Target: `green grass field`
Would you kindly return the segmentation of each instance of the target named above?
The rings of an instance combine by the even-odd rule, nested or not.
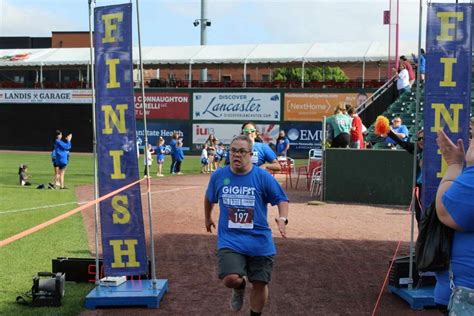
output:
[[[38,184],[46,184],[51,181],[53,171],[49,153],[24,153],[0,152],[0,241],[75,208],[77,204],[74,187],[80,185],[93,183],[93,159],[91,154],[71,153],[71,162],[67,169],[65,179],[67,190],[35,189]],[[14,301],[17,296],[31,289],[32,279],[38,271],[52,271],[51,260],[58,257],[91,257],[87,245],[87,240],[81,214],[77,214],[33,234],[0,248],[0,315],[78,315],[84,308],[84,299],[88,292],[93,288],[93,284],[79,284],[68,282],[62,306],[57,308],[35,308],[19,305]],[[187,156],[182,166],[182,171],[186,174],[200,173],[199,157]],[[20,164],[27,164],[32,186],[22,187],[18,185],[18,168]],[[167,177],[171,159],[166,157],[163,172]],[[140,156],[140,175],[143,174],[143,158]],[[150,175],[156,175],[156,164],[153,164]],[[296,163],[300,165],[305,162],[300,160]]]
[[[74,186],[93,183],[93,162],[92,155],[72,153],[70,164],[67,169],[65,179],[67,190],[60,190],[36,189],[37,185],[41,183],[46,184],[51,181],[53,172],[49,153],[19,153],[1,152],[0,157],[0,241],[46,221],[70,210],[74,209],[77,205]],[[66,283],[66,292],[61,308],[36,308],[21,306],[15,303],[15,297],[31,289],[32,279],[38,271],[51,271],[51,260],[57,257],[91,257],[87,247],[87,241],[81,214],[77,214],[24,238],[0,248],[0,315],[77,315],[83,308],[84,298],[94,285],[89,284],[78,284],[70,282]],[[22,187],[18,185],[18,166],[23,163],[28,165],[28,172],[31,176],[32,186]],[[186,157],[182,167],[184,173],[190,174],[200,172],[199,157]],[[163,170],[166,175],[169,168],[170,160],[167,156]],[[151,170],[151,175],[156,175],[156,163]],[[143,165],[140,164],[140,174],[143,174]]]

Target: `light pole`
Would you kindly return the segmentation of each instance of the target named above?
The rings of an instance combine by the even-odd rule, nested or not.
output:
[[[211,27],[211,21],[207,19],[207,4],[206,0],[201,0],[201,18],[194,21],[193,24],[196,27],[200,25],[200,45],[202,46],[207,45],[207,27]],[[207,81],[207,68],[203,68],[200,72],[200,81]]]

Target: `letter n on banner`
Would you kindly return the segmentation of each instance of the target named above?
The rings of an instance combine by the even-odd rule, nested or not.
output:
[[[94,28],[96,92],[96,122],[99,187],[100,196],[104,195],[137,180],[139,175],[136,147],[136,137],[132,66],[132,12],[131,4],[96,7],[94,17]],[[136,185],[100,203],[101,232],[105,275],[110,276],[146,274],[148,270],[141,200],[140,186]]]
[[[463,139],[466,149],[468,144],[471,83],[471,14],[472,8],[470,4],[450,4],[432,3],[428,8],[427,31],[427,38],[426,42],[427,54],[426,77],[424,111],[424,126],[423,173],[423,206],[427,206],[434,200],[439,183],[446,170],[446,163],[442,158],[436,143],[436,133],[441,127],[454,142],[459,138]]]

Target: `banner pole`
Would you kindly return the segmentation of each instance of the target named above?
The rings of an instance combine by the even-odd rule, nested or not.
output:
[[[409,249],[410,253],[409,260],[409,278],[408,289],[412,291],[413,283],[413,274],[414,252],[415,252],[414,245],[414,231],[415,213],[415,209],[417,201],[414,192],[415,192],[417,177],[417,173],[416,173],[418,161],[417,157],[418,155],[418,140],[416,137],[413,155],[413,168],[412,191],[411,216],[410,239]],[[422,20],[422,0],[419,0],[419,19],[418,42],[418,52],[416,82],[416,96],[415,119],[415,135],[418,135],[419,127],[419,114],[421,93],[420,78],[420,70],[419,68],[421,52],[421,42]]]
[[[90,48],[90,60],[91,70],[90,74],[91,82],[92,104],[93,137],[93,161],[94,183],[94,199],[98,199],[98,164],[97,153],[96,118],[96,113],[95,84],[95,72],[93,54],[94,54],[93,49],[92,17],[92,1],[94,1],[94,5],[96,0],[88,0],[89,12],[89,26]],[[99,217],[100,210],[99,203],[96,203],[94,210],[95,234],[95,264],[96,268],[95,283],[97,286],[99,283],[100,276],[99,261],[99,231],[98,227]]]
[[[147,123],[147,113],[145,101],[145,95],[144,76],[142,56],[141,36],[140,27],[139,0],[136,0],[137,23],[138,37],[138,50],[139,54],[140,74],[141,95],[142,99],[143,118],[144,126],[144,131],[145,147],[144,149],[146,174],[147,178],[147,195],[148,207],[149,227],[150,241],[151,267],[152,281],[153,289],[156,289],[157,285],[155,263],[154,238],[153,234],[152,215],[151,186],[150,173],[150,169],[147,164],[148,164],[147,157],[148,146]]]

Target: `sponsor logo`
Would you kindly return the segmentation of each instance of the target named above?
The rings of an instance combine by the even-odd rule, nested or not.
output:
[[[299,137],[299,131],[296,129],[293,128],[288,131],[287,136],[291,141],[294,141],[298,139]]]

